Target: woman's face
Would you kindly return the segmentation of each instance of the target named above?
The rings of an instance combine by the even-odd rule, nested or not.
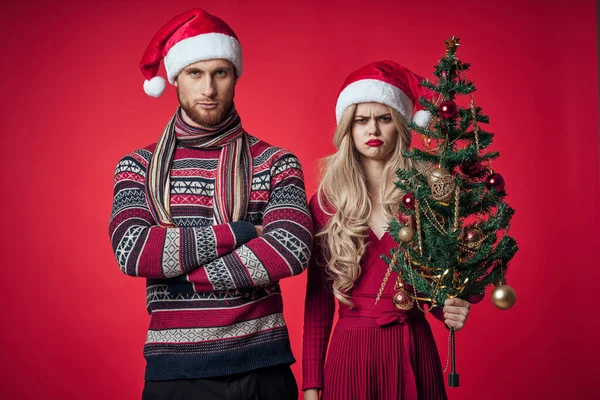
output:
[[[355,147],[362,157],[372,160],[387,161],[395,148],[398,134],[396,126],[393,122],[389,106],[379,103],[361,103],[356,106],[351,130],[353,141]]]

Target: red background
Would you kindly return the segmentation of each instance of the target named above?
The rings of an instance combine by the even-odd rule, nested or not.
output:
[[[316,190],[315,160],[333,152],[334,106],[339,87],[347,73],[372,60],[393,59],[428,77],[444,50],[443,40],[454,34],[461,38],[459,57],[473,65],[470,75],[479,88],[474,97],[493,121],[489,129],[496,134],[494,148],[502,152],[494,168],[506,177],[509,203],[517,210],[511,231],[521,248],[512,264],[507,278],[518,294],[518,302],[511,311],[496,310],[487,298],[473,310],[466,329],[457,335],[461,388],[447,390],[451,399],[591,398],[596,391],[599,355],[597,308],[600,187],[598,149],[598,68],[596,9],[593,1],[420,1],[313,1],[288,6],[279,1],[99,1],[92,5],[34,1],[5,3],[0,9],[0,34],[4,54],[0,57],[2,210],[3,298],[9,302],[2,309],[0,393],[2,399],[138,399],[142,390],[144,366],[142,352],[148,321],[144,306],[144,282],[121,274],[110,248],[107,231],[111,203],[113,170],[119,158],[129,152],[157,140],[177,104],[172,87],[158,101],[144,95],[138,62],[150,38],[170,17],[198,5],[225,19],[242,39],[245,71],[237,89],[236,104],[248,131],[272,143],[292,150],[304,164],[309,196]],[[284,281],[285,311],[295,355],[300,360],[305,274]],[[446,331],[434,320],[432,324],[445,363]],[[300,383],[300,361],[292,367]]]

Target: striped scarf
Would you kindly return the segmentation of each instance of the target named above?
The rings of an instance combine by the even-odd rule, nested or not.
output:
[[[215,223],[221,224],[245,219],[251,188],[252,159],[247,135],[241,125],[241,120],[233,105],[224,121],[217,126],[197,128],[185,124],[181,116],[180,107],[166,127],[153,153],[148,169],[146,188],[146,193],[151,211],[159,225],[169,227],[176,227],[170,211],[170,169],[177,140],[187,146],[203,149],[221,148],[218,164],[213,204]]]

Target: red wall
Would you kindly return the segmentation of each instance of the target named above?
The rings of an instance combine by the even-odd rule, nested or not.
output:
[[[3,224],[1,245],[4,261],[2,328],[1,399],[137,399],[142,390],[144,363],[142,352],[148,321],[144,306],[144,281],[122,275],[111,252],[107,232],[111,203],[113,169],[122,155],[157,140],[177,104],[172,87],[158,101],[144,95],[138,64],[145,47],[158,28],[174,15],[199,5],[225,19],[242,39],[245,69],[237,90],[237,105],[247,131],[298,154],[306,172],[308,195],[316,189],[315,161],[333,151],[334,105],[339,86],[350,71],[374,59],[393,59],[430,78],[432,67],[444,51],[443,40],[454,34],[462,38],[458,56],[472,64],[471,78],[477,83],[476,101],[492,119],[490,130],[496,133],[494,147],[502,153],[494,168],[506,177],[509,203],[517,210],[511,231],[521,246],[507,277],[519,296],[516,306],[510,311],[495,310],[488,298],[474,309],[465,330],[457,335],[461,388],[448,390],[451,399],[591,398],[596,384],[599,358],[597,307],[600,187],[599,183],[596,8],[594,1],[363,1],[308,1],[298,5],[282,5],[282,1],[110,1],[79,5],[32,1],[0,6],[0,34],[3,52],[0,62],[0,136]],[[284,281],[286,312],[294,352],[300,360],[305,275]],[[444,363],[447,333],[436,321],[432,321]],[[300,382],[300,361],[293,367]]]

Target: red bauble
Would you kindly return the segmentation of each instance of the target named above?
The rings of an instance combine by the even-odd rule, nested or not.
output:
[[[470,176],[474,176],[478,175],[482,173],[484,169],[484,166],[478,161],[465,161],[467,162],[463,162],[460,166],[460,171],[464,174]]]
[[[446,102],[442,102],[439,106],[439,113],[440,117],[447,120],[451,120],[455,118],[458,114],[458,109],[456,104],[452,101],[444,101]]]
[[[412,209],[410,210],[414,209],[414,205],[415,199],[414,194],[411,192],[409,192],[405,194],[402,199],[402,204],[407,208]]]
[[[483,238],[483,233],[480,228],[474,227],[467,227],[469,228],[465,229],[464,238],[467,242],[471,243],[475,243],[480,242]]]
[[[398,215],[398,220],[402,225],[411,226],[412,226],[412,217],[409,215],[408,215],[401,212]]]
[[[414,301],[407,291],[402,288],[393,296],[393,303],[396,308],[403,311],[407,311],[413,308]]]
[[[493,174],[489,175],[486,180],[486,187],[489,189],[493,188],[498,192],[503,192],[505,187],[505,180],[500,174],[494,173]]]

